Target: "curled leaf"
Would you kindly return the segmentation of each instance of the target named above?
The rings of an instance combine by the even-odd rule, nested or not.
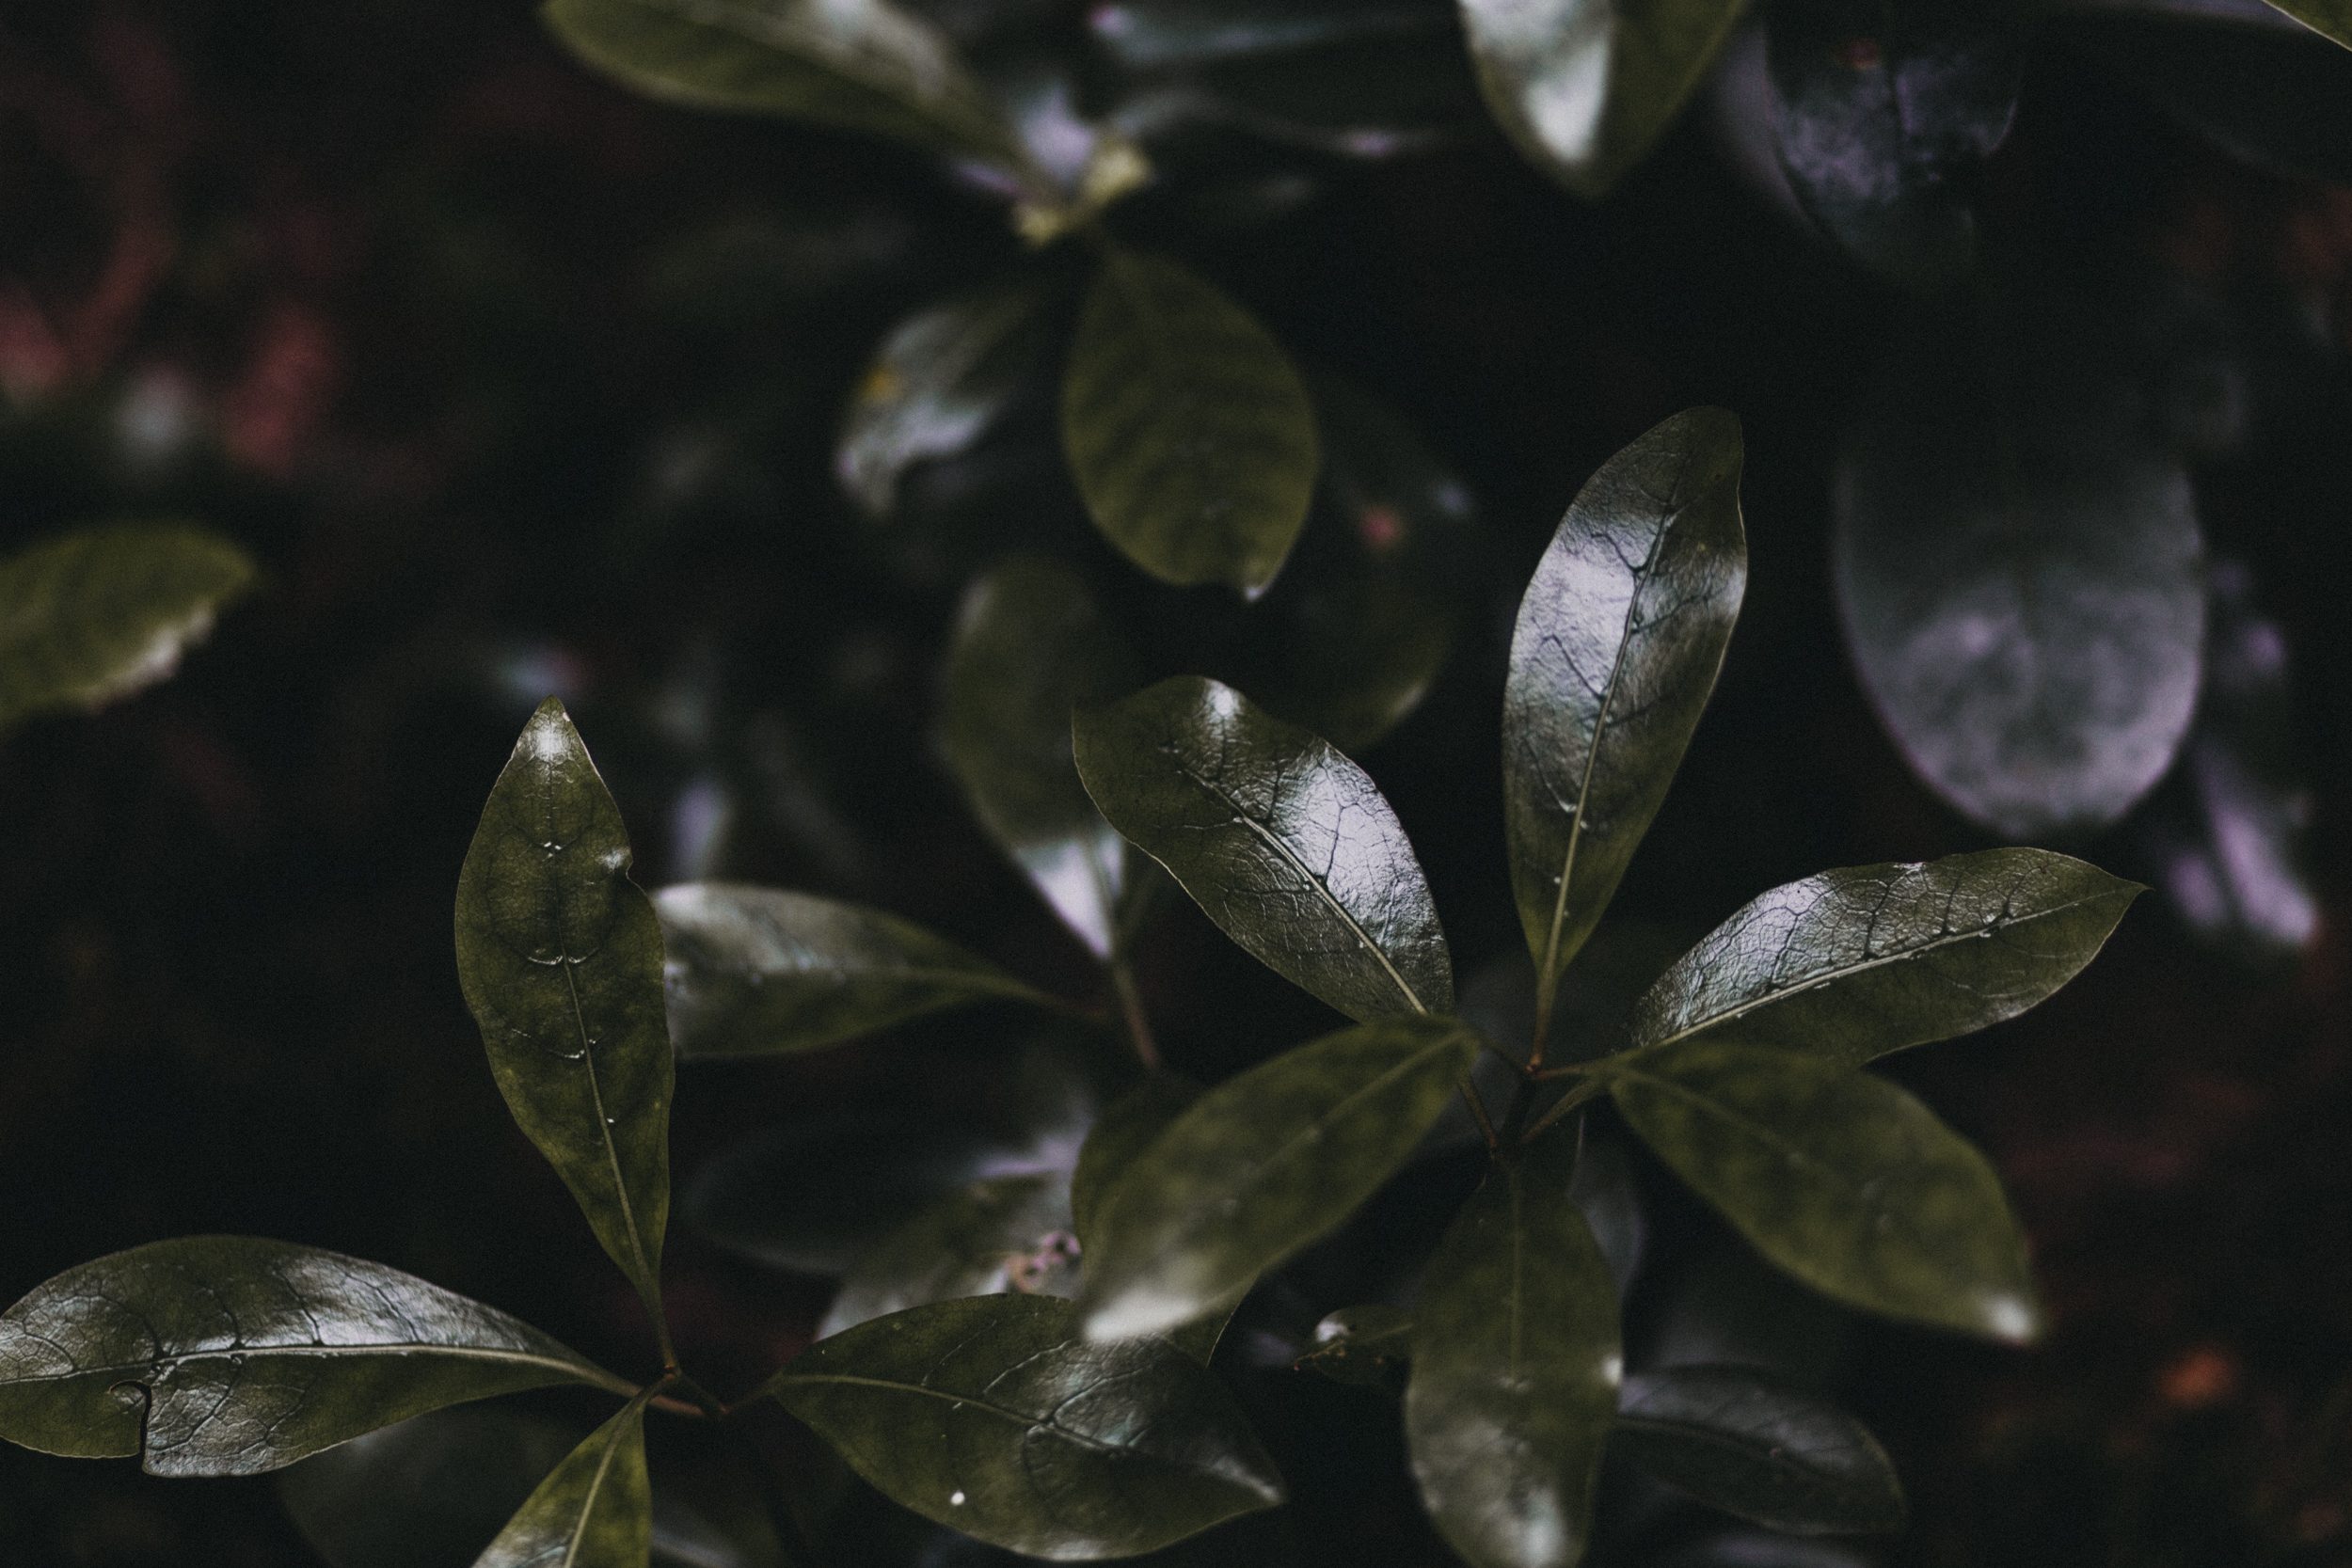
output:
[[[1107,254],[1084,304],[1065,374],[1061,403],[1062,442],[1080,493],[1104,534],[1142,569],[1173,585],[1222,582],[1252,599],[1275,580],[1306,518],[1320,458],[1314,417],[1305,388],[1278,343],[1243,309],[1189,270],[1166,258],[1114,249]]]
[[[654,903],[668,947],[665,974],[672,1034],[681,1058],[777,1054],[814,1050],[937,1010],[996,999],[1040,1001],[1039,993],[986,961],[901,918],[869,909],[792,891],[708,881],[662,888]]]
[[[1462,17],[1482,91],[1498,122],[1527,160],[1581,196],[1598,200],[1648,151],[1713,63],[1744,7],[1740,0],[1462,0]]]
[[[1073,721],[1076,764],[1090,796],[1118,830],[1165,866],[1228,936],[1267,965],[1348,1016],[1362,1020],[1401,1012],[1446,1012],[1453,1004],[1452,964],[1424,879],[1400,824],[1367,773],[1317,736],[1268,716],[1230,687],[1199,677],[1177,677],[1105,708],[1080,711]]]
[[[577,1382],[628,1392],[629,1386],[525,1323],[386,1266],[305,1246],[248,1237],[198,1236],[155,1243],[86,1263],[50,1279],[0,1315],[0,1437],[43,1452],[78,1457],[141,1456],[144,1469],[155,1475],[247,1475],[274,1469],[358,1435],[447,1404],[549,1385]]]
[[[1016,862],[1054,910],[1099,958],[1111,955],[1128,874],[1126,845],[1088,796],[1073,760],[1071,721],[1073,709],[1113,700],[1134,689],[1133,659],[1073,573],[1042,558],[1017,558],[992,570],[967,588],[948,659],[943,737],[949,763],[989,835]]]
[[[762,1388],[825,1438],[863,1478],[904,1507],[972,1536],[1025,1555],[1064,1560],[1135,1555],[1156,1549],[1236,1515],[1277,1505],[1285,1498],[1280,1479],[1231,1396],[1211,1373],[1155,1336],[1103,1346],[1079,1339],[1072,1305],[1039,1295],[992,1295],[938,1303],[878,1319],[816,1343]]]
[[[184,525],[119,523],[83,528],[0,561],[0,730],[45,710],[98,707],[171,675],[184,648],[204,640],[218,611],[248,587],[256,568],[241,549],[215,535]]]
[[[1892,1464],[1867,1428],[1852,1415],[1755,1368],[1698,1365],[1671,1367],[1626,1380],[1613,1442],[1618,1450],[1646,1470],[1705,1502],[1778,1530],[1800,1534],[1890,1532],[1901,1528],[1905,1515],[1904,1497]]]

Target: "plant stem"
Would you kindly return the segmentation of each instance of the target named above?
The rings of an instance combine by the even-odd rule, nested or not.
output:
[[[1147,1071],[1158,1071],[1162,1062],[1124,952],[1117,952],[1107,965],[1130,1039],[1138,1059]]]

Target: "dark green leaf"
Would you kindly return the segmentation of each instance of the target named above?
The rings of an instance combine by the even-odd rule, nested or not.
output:
[[[628,876],[632,855],[621,816],[560,702],[550,696],[534,713],[495,784],[461,870],[455,919],[458,969],[466,1000],[482,1031],[495,1078],[516,1119],[569,1186],[603,1246],[634,1283],[659,1323],[660,1259],[669,1199],[667,1135],[675,1064],[662,1011],[662,934],[650,901]]]
[[[2027,848],[2001,848],[1926,863],[1835,869],[1766,893],[1738,911],[1671,967],[1643,997],[1629,1024],[1631,1042],[1638,1048],[1697,1036],[1797,1051],[1850,1067],[1905,1047],[1962,1035],[2021,1013],[2057,990],[2090,961],[2141,888],[2065,855]]]
[[[1319,461],[1315,419],[1306,390],[1278,343],[1242,309],[1191,272],[1167,258],[1111,250],[1088,293],[1066,370],[1061,404],[1062,439],[1073,476],[1096,524],[1138,567],[1173,585],[1222,582],[1252,599],[1275,580],[1306,518]]]
[[[1462,17],[1485,97],[1498,122],[1526,159],[1582,197],[1598,200],[1648,151],[1713,63],[1743,8],[1743,0],[1635,0],[1626,6],[1597,0],[1462,0]]]
[[[1271,718],[1228,687],[1198,677],[1177,677],[1106,708],[1079,711],[1073,721],[1077,766],[1088,791],[1118,830],[1164,865],[1229,937],[1267,965],[1352,1018],[1365,1020],[1400,1012],[1446,1013],[1453,1005],[1451,960],[1420,866],[1392,811],[1364,771],[1314,735]]]
[[[1090,1338],[1104,1339],[1162,1331],[1239,1298],[1259,1275],[1341,1223],[1405,1160],[1447,1101],[1478,1049],[1475,1034],[1453,1019],[1412,1016],[1355,1026],[1290,1051],[1210,1090],[1127,1165],[1098,1202],[1082,1303]]]
[[[1402,1391],[1403,1375],[1409,1361],[1414,1321],[1411,1313],[1394,1306],[1372,1304],[1328,1313],[1315,1325],[1314,1348],[1296,1359],[1295,1370],[1311,1370],[1338,1383]]]
[[[904,1507],[987,1542],[1032,1556],[1078,1560],[1149,1552],[1221,1521],[1284,1501],[1280,1479],[1221,1383],[1164,1340],[1151,1336],[1109,1346],[1078,1340],[1076,1310],[1053,1298],[1002,1294],[939,1303],[873,1321],[816,1344],[771,1379],[764,1389],[832,1444],[864,1478]]]
[[[1118,1176],[1202,1096],[1201,1085],[1182,1075],[1162,1070],[1153,1072],[1102,1112],[1082,1147],[1070,1191],[1073,1227],[1083,1249],[1099,1239],[1094,1226],[1102,1200]]]
[[[1659,1155],[1773,1262],[1823,1293],[1866,1309],[2016,1342],[2033,1339],[2041,1322],[2022,1235],[1994,1172],[1982,1156],[1905,1090],[1867,1073],[1782,1051],[1701,1038],[1607,1061],[1603,1067],[1619,1112]]]
[[[1589,1545],[1597,1469],[1616,1409],[1622,1360],[1615,1289],[1606,1261],[1568,1193],[1576,1149],[1573,1133],[1563,1129],[1498,1164],[1455,1219],[1425,1271],[1418,1304],[1404,1415],[1412,1467],[1424,1504],[1442,1538],[1474,1568],[1573,1568]]]
[[[690,1058],[777,1054],[815,1050],[937,1010],[1002,998],[1038,1002],[1040,994],[986,961],[903,919],[863,907],[778,889],[714,882],[679,884],[660,890],[654,904],[668,948],[666,977],[671,1027],[678,1056]]]
[[[1020,169],[1025,156],[990,94],[930,24],[883,0],[547,0],[541,12],[550,28],[581,60],[650,96],[698,107],[803,119]]]
[[[1905,1514],[1903,1495],[1893,1466],[1868,1430],[1849,1413],[1753,1368],[1683,1365],[1628,1379],[1613,1439],[1618,1451],[1653,1474],[1709,1504],[1781,1531],[1802,1534],[1889,1532],[1901,1528]]]
[[[817,1333],[824,1338],[886,1314],[933,1302],[1014,1291],[1068,1298],[1077,1294],[1077,1247],[1072,1232],[1068,1178],[1049,1173],[986,1178],[945,1197],[885,1237],[852,1264]]]
[[[1200,1085],[1178,1074],[1156,1070],[1102,1113],[1082,1147],[1070,1191],[1074,1230],[1083,1256],[1090,1242],[1100,1240],[1096,1226],[1101,1201],[1118,1176],[1202,1095]],[[1238,1299],[1219,1304],[1200,1317],[1164,1331],[1167,1338],[1195,1360],[1207,1365],[1238,1303]]]
[[[1064,922],[1101,958],[1115,946],[1117,915],[1126,881],[1127,847],[1088,797],[1072,757],[1072,710],[1111,701],[1135,689],[1132,658],[1073,572],[1043,559],[1019,558],[991,571],[968,588],[947,664],[943,736],[947,758],[989,835],[1015,861]]]
[[[252,562],[234,545],[192,527],[166,524],[113,524],[84,528],[0,561],[0,729],[49,709],[97,707],[171,675],[184,648],[205,639],[217,612],[247,588],[255,572]]]
[[[644,1457],[644,1415],[652,1390],[647,1389],[584,1440],[548,1475],[475,1562],[475,1568],[645,1568],[651,1544],[652,1505]]]
[[[1849,642],[1872,705],[1915,769],[1948,803],[1992,832],[2019,840],[2087,832],[2114,822],[2168,769],[2194,714],[2203,627],[2200,534],[2188,474],[2143,434],[2145,398],[2099,335],[2080,324],[2101,302],[2070,294],[2030,300],[1976,337],[1924,339],[1899,353],[1846,444],[1833,483],[1833,567]]]
[[[2352,5],[2344,0],[2271,0],[2278,8],[2315,31],[2348,48],[2352,48]]]
[[[835,450],[835,470],[845,490],[875,519],[886,518],[893,510],[901,475],[914,464],[957,455],[977,442],[1009,401],[1044,347],[1044,308],[1053,292],[1042,278],[1026,274],[962,293],[920,310],[898,324],[884,339],[852,395]]]
[[[1976,222],[1969,199],[1977,166],[2002,144],[2015,114],[2026,34],[2022,7],[1962,0],[1926,0],[1898,8],[1870,0],[1787,0],[1772,9],[1766,27],[1781,164],[1800,202],[1828,235],[1870,268],[1921,292],[1940,292],[1968,274],[1976,259]]]
[[[631,1387],[522,1322],[388,1267],[322,1250],[256,1238],[203,1236],[160,1242],[86,1263],[50,1279],[0,1316],[0,1436],[40,1451],[76,1457],[143,1456],[144,1469],[157,1475],[238,1475],[268,1471],[355,1436],[446,1404],[559,1383],[584,1383],[626,1392]]]
[[[278,1472],[279,1496],[304,1538],[332,1568],[468,1568],[583,1435],[576,1427],[502,1403],[446,1408],[358,1437]],[[652,1562],[663,1568],[759,1568],[781,1562],[770,1541],[743,1541],[658,1483],[653,1490]]]
[[[1503,713],[1503,772],[1513,884],[1525,937],[1537,966],[1539,1007],[1596,925],[1665,794],[1720,669],[1744,590],[1746,553],[1738,494],[1743,449],[1738,421],[1724,410],[1701,408],[1676,415],[1615,455],[1587,483],[1568,510],[1523,597],[1514,634]]]

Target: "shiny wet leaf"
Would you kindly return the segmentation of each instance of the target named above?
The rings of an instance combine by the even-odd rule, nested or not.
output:
[[[583,61],[644,94],[695,107],[783,116],[903,141],[925,149],[1020,168],[1024,161],[1018,143],[988,91],[929,22],[884,0],[546,0],[541,14],[554,34]]]
[[[561,1383],[628,1386],[527,1323],[386,1266],[297,1244],[245,1237],[198,1236],[155,1243],[83,1264],[50,1279],[0,1315],[0,1436],[39,1451],[78,1457],[140,1456],[149,1474],[247,1475],[274,1469],[360,1434],[451,1403]]]
[[[903,1507],[972,1536],[1031,1556],[1066,1560],[1134,1555],[1161,1547],[1227,1519],[1282,1502],[1283,1483],[1231,1396],[1212,1374],[1156,1336],[1101,1345],[1079,1339],[1077,1313],[1070,1304],[1039,1296],[995,1295],[933,1304],[879,1319],[818,1342],[780,1371],[763,1389],[833,1445],[861,1476]]]
[[[1772,1374],[1746,1366],[1675,1366],[1627,1379],[1613,1443],[1615,1450],[1652,1474],[1710,1505],[1790,1534],[1883,1533],[1901,1529],[1906,1515],[1903,1495],[1893,1465],[1869,1431],[1854,1416]]]
[[[1104,534],[1141,569],[1172,585],[1223,583],[1252,598],[1275,580],[1306,518],[1320,459],[1313,412],[1303,384],[1279,346],[1248,313],[1207,282],[1168,258],[1116,249],[1106,255],[1083,306],[1061,391],[1063,450],[1089,513]]]
[[[1541,995],[1548,994],[1598,920],[1667,790],[1715,681],[1745,589],[1746,553],[1738,493],[1743,448],[1737,420],[1720,409],[1695,409],[1673,417],[1615,455],[1587,483],[1567,511],[1523,596],[1513,638],[1502,720],[1504,796],[1513,887]]]
[[[663,936],[650,901],[628,877],[632,854],[619,811],[560,702],[551,696],[535,711],[492,790],[460,873],[456,910],[457,969],[467,1003],[481,1029],[494,1076],[515,1118],[572,1190],[598,1240],[659,1317],[660,1259],[669,1202],[668,1126],[675,1066],[662,1005]]]
[[[1414,1479],[1439,1535],[1473,1568],[1573,1568],[1590,1545],[1597,1471],[1616,1410],[1622,1358],[1615,1288],[1606,1261],[1568,1193],[1575,1156],[1573,1132],[1555,1132],[1495,1166],[1448,1230],[1423,1275],[1417,1308],[1404,1418]]]
[[[1990,1164],[1909,1093],[1881,1078],[1803,1055],[1737,1043],[1695,1038],[1606,1063],[1611,1094],[1627,1122],[1681,1179],[1716,1207],[1760,1253],[1822,1293],[1867,1310],[2018,1343],[2036,1338],[2041,1322],[2022,1234]]]
[[[1077,766],[1089,794],[1115,828],[1166,867],[1227,935],[1265,964],[1347,1015],[1361,1020],[1400,1012],[1446,1012],[1454,1004],[1451,960],[1422,874],[1397,818],[1364,770],[1312,734],[1275,719],[1226,686],[1198,677],[1177,677],[1108,707],[1079,711],[1073,721]]]
[[[652,1503],[644,1456],[644,1419],[648,1393],[642,1394],[584,1440],[546,1477],[477,1560],[474,1568],[644,1568],[648,1560],[652,1531]]]
[[[1629,1023],[1631,1044],[1645,1046],[1698,1036],[1793,1051],[1851,1067],[1905,1047],[1967,1033],[2023,1012],[2058,990],[2095,956],[2141,888],[2072,857],[2028,848],[2002,848],[1915,864],[1885,864],[1828,871],[1766,893],[1738,911],[1666,971],[1644,995]]]
[[[817,1332],[820,1338],[909,1307],[1011,1291],[1070,1298],[1078,1293],[1077,1246],[1073,1233],[1067,1177],[1044,1173],[989,1178],[946,1196],[878,1242],[852,1263]]]
[[[0,730],[50,710],[98,707],[170,676],[186,648],[205,640],[218,613],[250,586],[256,567],[241,548],[215,535],[183,524],[121,523],[86,527],[0,560]]]
[[[1089,1338],[1104,1340],[1163,1331],[1237,1299],[1260,1275],[1343,1221],[1411,1152],[1443,1106],[1478,1049],[1475,1034],[1454,1020],[1415,1016],[1361,1024],[1295,1048],[1208,1091],[1127,1164],[1098,1202],[1081,1303]]]
[[[680,1058],[779,1054],[815,1050],[935,1011],[998,999],[1038,1001],[1038,993],[992,964],[904,919],[867,908],[783,889],[703,881],[662,888],[654,902],[667,946],[666,983],[671,1032]]]
[[[874,519],[887,519],[895,507],[901,476],[916,464],[956,456],[976,444],[1008,404],[1043,351],[1052,286],[1039,275],[1024,274],[959,293],[917,311],[890,329],[851,395],[834,450],[835,473],[846,492]]]
[[[1043,558],[1021,557],[994,568],[967,588],[947,660],[943,740],[949,764],[991,839],[1014,860],[1052,908],[1098,958],[1108,958],[1115,944],[1120,906],[1128,879],[1126,845],[1088,796],[1072,756],[1071,713],[1127,695],[1136,685],[1131,656],[1073,572]]]
[[[1587,198],[1599,199],[1649,150],[1712,65],[1743,9],[1742,0],[1461,0],[1463,23],[1486,103],[1506,135],[1530,162]]]
[[[1873,705],[1915,770],[1947,802],[1989,831],[2022,840],[2088,832],[2114,822],[2169,768],[2194,713],[2204,617],[2199,526],[2187,472],[2138,430],[2139,391],[2099,364],[2056,298],[2014,318],[2014,329],[2042,335],[2028,353],[2005,334],[1924,339],[1905,348],[1846,443],[1833,481],[1833,569],[1850,647]]]

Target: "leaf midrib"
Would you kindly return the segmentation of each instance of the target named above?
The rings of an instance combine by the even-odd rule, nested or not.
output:
[[[131,1382],[141,1380],[134,1374],[155,1375],[155,1362],[169,1361],[175,1370],[191,1362],[237,1359],[255,1360],[283,1356],[336,1358],[358,1356],[429,1354],[558,1370],[593,1386],[612,1386],[593,1365],[530,1353],[502,1351],[426,1341],[388,1341],[355,1344],[315,1345],[245,1345],[183,1352],[161,1351],[134,1362],[84,1366],[53,1375],[0,1377],[0,1388],[58,1383],[89,1376],[126,1374]],[[635,1385],[625,1385],[633,1393]]]
[[[777,1380],[777,1393],[795,1385],[832,1385],[879,1388],[922,1397],[955,1406],[969,1407],[1025,1429],[1040,1429],[1064,1440],[1094,1451],[1139,1457],[1172,1465],[1161,1455],[1150,1453],[1133,1445],[1107,1442],[1070,1429],[1049,1416],[1026,1414],[977,1397],[899,1380],[828,1372],[791,1374]],[[1215,1473],[1187,1466],[1174,1466],[1209,1476]]]
[[[1865,959],[1819,974],[1797,984],[1758,995],[1654,1040],[1637,1042],[1634,1049],[1645,1051],[1662,1049],[1766,1007],[1772,1006],[1857,974],[1907,962],[1961,942],[1990,939],[2043,919],[2056,917],[2119,895],[2115,893],[2103,893],[1993,924],[1971,931],[1947,933],[1895,954]]]
[[[1279,835],[1250,816],[1237,800],[1179,760],[1178,773],[1221,801],[1238,821],[1268,845],[1311,887],[1362,945],[1377,961],[1415,1013],[1426,1015],[1429,1010],[1379,945],[1365,931],[1353,915]]]

